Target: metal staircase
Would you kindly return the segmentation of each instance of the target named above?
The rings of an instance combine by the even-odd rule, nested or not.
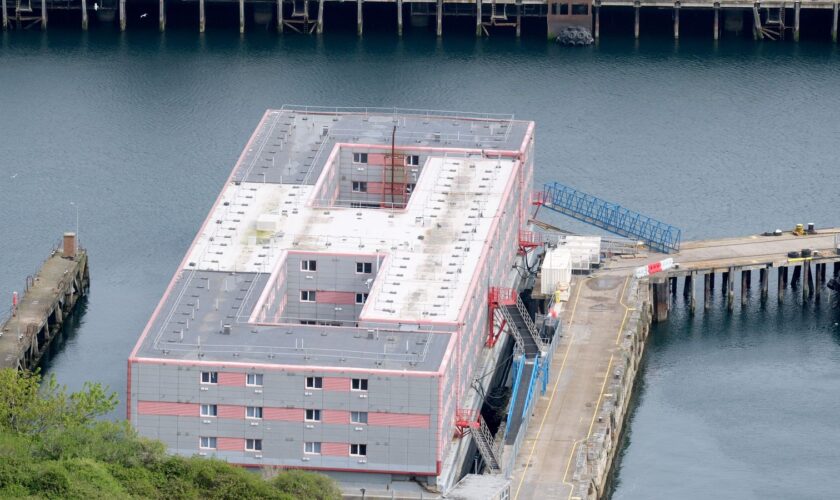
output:
[[[534,204],[536,204],[627,238],[642,240],[653,250],[665,253],[679,251],[681,235],[680,229],[649,217],[559,183],[544,184],[544,191]]]
[[[488,469],[492,473],[497,473],[501,472],[500,461],[500,449],[482,416],[477,411],[465,409],[457,410],[456,417],[456,424],[463,436],[470,433],[473,437],[478,450]]]
[[[488,337],[487,345],[493,347],[501,331],[508,327],[509,332],[514,338],[517,350],[529,357],[538,355],[547,349],[547,342],[540,335],[532,319],[518,293],[516,289],[492,287],[489,294],[490,310],[490,333]],[[500,328],[496,331],[493,325],[496,311],[500,312]]]

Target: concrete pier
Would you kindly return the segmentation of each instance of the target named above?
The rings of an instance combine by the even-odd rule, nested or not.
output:
[[[8,17],[7,0],[2,0],[2,5],[0,6],[2,9],[2,28],[4,31],[8,29]]]
[[[54,338],[60,331],[65,319],[71,314],[78,300],[87,294],[89,287],[89,274],[87,252],[83,249],[77,248],[74,234],[70,233],[65,236],[64,247],[55,249],[36,274],[28,278],[18,303],[6,318],[0,320],[0,368],[34,369]]]
[[[651,285],[652,291],[651,293],[653,309],[653,322],[663,322],[667,320],[670,307],[670,294],[668,293],[669,281],[664,278],[656,278],[651,280]]]

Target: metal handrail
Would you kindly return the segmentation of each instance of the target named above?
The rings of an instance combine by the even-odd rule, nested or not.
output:
[[[441,117],[464,118],[504,121],[510,121],[514,119],[514,114],[485,113],[445,110],[417,109],[393,107],[389,108],[385,107],[337,107],[313,106],[290,104],[286,104],[281,107],[281,111],[293,111],[307,113],[342,114],[387,115],[405,115],[431,117]]]
[[[515,323],[508,310],[504,306],[497,309],[500,310],[505,320],[509,326],[509,329],[514,338],[516,346],[515,347],[520,353],[524,353],[524,342],[518,330],[515,325]]]
[[[523,303],[520,296],[517,294],[516,305],[529,331],[540,351],[544,351],[546,347],[544,340],[540,336],[533,321]]]

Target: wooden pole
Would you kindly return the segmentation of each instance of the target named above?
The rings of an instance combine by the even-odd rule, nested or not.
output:
[[[711,274],[704,274],[704,309],[709,311],[711,304],[711,292],[713,287],[712,280],[713,273]]]
[[[517,3],[516,6],[516,36],[517,38],[521,37],[521,3]],[[836,15],[835,18],[836,20]]]
[[[634,35],[635,39],[639,39],[639,31],[640,9],[640,3],[635,1],[634,9],[635,13],[634,24]]]
[[[398,33],[399,37],[403,35],[403,0],[397,0],[397,15]]]
[[[362,37],[363,31],[363,0],[357,0],[357,35]]]
[[[759,275],[761,294],[761,301],[764,302],[767,300],[769,292],[769,273],[767,267],[759,270]]]
[[[798,42],[800,39],[800,12],[801,2],[796,2],[794,11],[795,15],[794,24],[794,41]],[[808,267],[810,268],[810,264]]]
[[[594,37],[595,39],[599,39],[600,33],[600,6],[596,6],[595,9],[594,32]]]
[[[740,290],[741,298],[741,304],[742,308],[746,306],[747,302],[749,286],[749,282],[750,270],[743,270],[741,273],[741,292]]]
[[[245,31],[245,19],[244,4],[244,0],[239,0],[239,30],[240,34],[244,33]]]
[[[159,0],[159,31],[164,32],[165,30],[166,21],[165,6],[165,0]]]
[[[284,28],[283,2],[283,0],[277,0],[277,31],[281,33],[283,32]]]
[[[821,294],[821,290],[824,276],[822,266],[823,268],[824,264],[817,263],[815,270],[815,283],[814,290],[815,300],[819,301]]]
[[[126,17],[125,0],[119,0],[119,13],[120,31],[125,31],[126,27]]]
[[[86,0],[82,0],[82,28],[85,32],[88,28],[88,19],[87,4]]]
[[[777,284],[777,299],[779,304],[783,303],[784,299],[784,290],[786,282],[786,277],[787,267],[778,267]]]
[[[319,35],[323,33],[323,22],[324,4],[324,0],[319,0],[318,9],[317,26],[316,31]],[[399,2],[401,5],[401,0]]]
[[[719,27],[719,18],[720,4],[716,2],[714,5],[714,19],[713,34],[713,38],[715,41],[719,40],[719,36],[720,32]]]
[[[713,294],[715,286],[715,282],[716,278],[714,271],[713,271],[709,274],[710,278],[710,293],[712,293]]]
[[[443,6],[443,0],[437,0],[436,15],[436,33],[437,37],[442,37],[442,28]]]
[[[199,0],[199,29],[200,33],[205,33],[205,7],[204,0]]]
[[[674,39],[678,40],[679,38],[679,18],[680,8],[679,3],[676,3],[674,7]]]
[[[47,17],[47,13],[46,0],[41,0],[41,28],[42,30],[46,30],[48,21]]]
[[[811,266],[809,261],[803,262],[802,283],[802,292],[803,300],[807,299],[811,294],[810,290],[812,277],[811,274]]]
[[[727,285],[727,307],[729,311],[734,311],[734,277],[735,269],[730,267],[728,274]]]
[[[481,0],[475,0],[476,8],[476,36],[481,38],[482,32],[481,28],[482,14],[482,4]]]
[[[838,7],[839,5],[836,1],[833,5],[833,18],[831,34],[833,43],[837,43],[838,39]]]
[[[694,314],[696,307],[695,288],[694,284],[696,279],[696,272],[692,272],[691,275],[687,276],[686,280],[688,291],[689,297],[688,295],[689,310],[691,314]]]

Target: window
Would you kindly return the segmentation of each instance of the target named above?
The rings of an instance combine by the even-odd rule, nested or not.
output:
[[[218,372],[201,372],[201,384],[218,384]]]
[[[361,181],[353,181],[352,184],[352,192],[360,192],[362,193],[367,192],[367,182]]]
[[[416,187],[416,184],[414,183],[409,183],[405,185],[405,193],[406,195],[410,195]]]
[[[589,14],[588,9],[588,5],[586,4],[572,4],[572,15],[587,15]]]
[[[368,424],[368,412],[362,412],[352,411],[351,414],[351,423],[358,424]]]
[[[304,454],[321,454],[321,442],[304,442]]]
[[[246,376],[246,386],[255,386],[259,387],[263,386],[263,374],[259,373],[248,373]]]
[[[356,265],[356,273],[359,274],[371,274],[372,272],[372,263],[357,262]]]
[[[200,416],[205,417],[217,417],[217,405],[213,404],[201,404],[200,407]]]
[[[551,15],[557,15],[557,5],[556,3],[552,3],[551,6]]]
[[[569,13],[569,8],[568,4],[564,3],[562,4],[560,4],[560,15],[568,15]]]
[[[301,260],[300,265],[301,272],[302,271],[315,272],[317,267],[317,265],[316,260]]]
[[[216,443],[216,437],[200,437],[200,448],[205,449],[216,449],[217,444]]]
[[[263,408],[259,407],[247,406],[246,409],[246,418],[251,419],[263,419]]]
[[[321,420],[320,410],[316,409],[305,409],[305,421],[318,422]]]
[[[315,291],[307,290],[301,290],[300,293],[300,301],[303,302],[315,302],[316,300],[316,293]]]
[[[246,443],[245,447],[246,451],[262,451],[262,439],[246,439]]]
[[[366,444],[350,444],[350,456],[366,456]]]
[[[351,389],[355,391],[368,391],[368,379],[354,378],[351,381]]]
[[[306,388],[311,389],[321,389],[323,381],[322,382],[322,377],[306,377],[306,381],[305,383]]]
[[[367,164],[368,162],[368,154],[366,153],[353,153],[353,163],[358,164]]]
[[[419,156],[417,155],[407,155],[405,158],[405,166],[419,166]]]
[[[367,293],[356,293],[355,296],[355,303],[358,304],[363,304],[365,303],[367,299],[369,294]]]

